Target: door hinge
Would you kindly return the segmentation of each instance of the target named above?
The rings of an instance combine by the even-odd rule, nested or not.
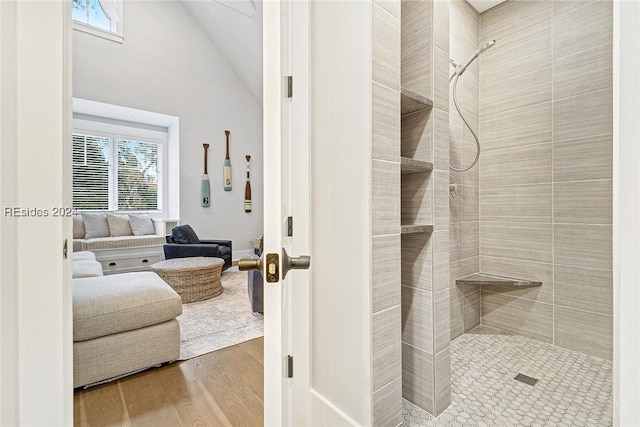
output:
[[[293,96],[293,77],[291,76],[286,76],[286,98],[292,98]]]
[[[293,237],[293,220],[292,216],[289,216],[287,219],[287,236],[291,237],[292,235]]]
[[[293,378],[293,357],[289,355],[287,357],[287,378]]]
[[[63,258],[66,259],[67,259],[68,253],[68,239],[66,239],[64,240],[63,249]]]

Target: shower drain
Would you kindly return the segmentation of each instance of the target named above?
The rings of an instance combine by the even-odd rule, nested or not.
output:
[[[525,375],[521,373],[519,373],[513,378],[516,380],[529,385],[534,386],[535,386],[538,381],[538,379]]]

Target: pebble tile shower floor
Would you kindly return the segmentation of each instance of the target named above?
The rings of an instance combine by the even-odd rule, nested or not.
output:
[[[481,326],[455,340],[451,344],[452,394],[452,404],[439,417],[434,417],[408,401],[404,400],[402,426],[612,426],[612,362],[540,342]],[[534,387],[513,379],[519,372],[539,380]]]

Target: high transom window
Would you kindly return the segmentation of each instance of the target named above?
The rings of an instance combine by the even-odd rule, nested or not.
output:
[[[121,19],[122,15],[122,0],[72,0],[72,8],[74,24],[74,29],[116,41],[122,42],[123,40]]]

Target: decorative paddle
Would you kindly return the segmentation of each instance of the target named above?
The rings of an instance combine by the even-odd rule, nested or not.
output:
[[[209,144],[203,143],[204,151],[204,173],[202,178],[201,187],[201,201],[202,207],[210,207],[210,184],[207,171],[208,156],[208,152]]]
[[[229,139],[230,131],[225,129],[226,141],[226,155],[224,165],[224,191],[232,191],[232,171],[229,153]]]
[[[244,208],[247,213],[252,211],[251,191],[250,178],[250,155],[245,155],[247,161],[246,166],[246,174],[245,197]]]

